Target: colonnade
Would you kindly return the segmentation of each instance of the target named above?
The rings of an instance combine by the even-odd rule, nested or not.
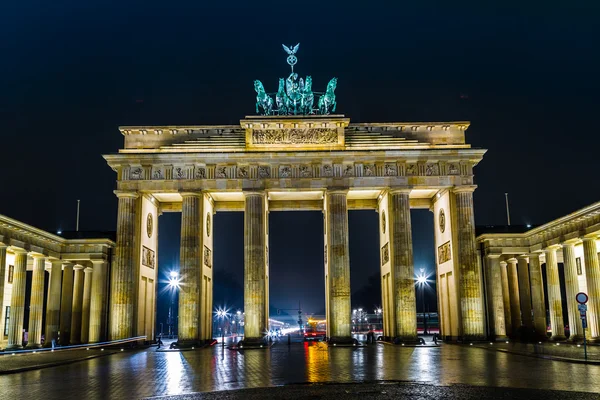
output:
[[[548,298],[548,310],[551,332],[551,340],[566,340],[563,306],[566,305],[570,341],[578,341],[583,339],[583,327],[575,296],[583,289],[578,276],[583,275],[589,298],[587,305],[588,339],[595,341],[600,340],[600,271],[599,256],[597,244],[598,234],[593,234],[582,238],[574,239],[550,245],[540,251],[526,254],[516,254],[508,257],[498,254],[487,254],[488,296],[490,329],[495,338],[503,340],[508,336],[515,337],[522,333],[528,334],[533,333],[540,339],[546,337],[547,324],[542,263],[546,265],[546,291]],[[566,299],[562,297],[559,275],[558,260],[558,251],[562,251],[564,270]],[[582,257],[578,261],[575,248],[581,244],[583,248]]]
[[[8,342],[7,349],[17,349],[23,347],[23,334],[26,297],[25,293],[28,257],[33,258],[33,268],[29,312],[27,348],[38,348],[42,346],[42,333],[45,337],[44,346],[52,346],[52,340],[59,341],[61,345],[99,342],[106,339],[103,330],[106,317],[107,262],[103,260],[91,260],[92,267],[88,267],[68,261],[50,258],[41,254],[29,252],[18,248],[10,248],[14,253],[14,267],[8,329]],[[44,311],[45,271],[49,272],[46,306]],[[6,267],[6,248],[0,252],[0,266]],[[41,325],[45,313],[45,327]],[[0,267],[0,272],[5,269]]]

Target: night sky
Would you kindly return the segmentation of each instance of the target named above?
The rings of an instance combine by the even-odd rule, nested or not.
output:
[[[4,2],[0,15],[0,110],[2,183],[0,187],[0,213],[50,231],[74,229],[76,200],[81,199],[81,230],[115,230],[116,221],[115,175],[100,155],[116,152],[124,143],[118,125],[187,124],[233,124],[254,111],[253,79],[261,79],[269,92],[276,90],[277,80],[289,71],[281,45],[301,42],[296,70],[303,76],[312,74],[315,90],[323,90],[331,77],[338,76],[337,109],[355,122],[472,120],[466,139],[474,146],[490,149],[475,171],[478,190],[474,193],[477,224],[505,224],[504,192],[509,192],[513,224],[540,224],[600,200],[600,186],[596,180],[598,137],[597,115],[600,104],[599,6],[592,1],[560,7],[521,4],[517,7],[449,2],[453,6],[419,5],[363,5],[277,2],[265,3],[233,1],[225,2],[144,2],[113,5],[97,1]],[[277,307],[295,307],[299,301],[314,313],[323,309],[322,216],[317,212],[271,213],[271,302]],[[243,267],[243,215],[239,213],[215,215],[215,270],[227,283],[215,293],[215,303],[238,303]],[[350,213],[352,292],[360,293],[378,267],[377,213],[354,211]],[[432,215],[420,211],[412,214],[416,267],[433,268]],[[160,217],[161,250],[159,262],[163,271],[177,264],[178,213]]]

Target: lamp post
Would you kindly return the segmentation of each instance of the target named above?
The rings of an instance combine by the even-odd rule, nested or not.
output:
[[[177,271],[171,271],[169,275],[169,287],[171,290],[171,302],[169,307],[169,311],[167,320],[168,330],[168,334],[170,338],[173,338],[174,332],[173,326],[175,322],[175,319],[173,313],[175,294],[180,287],[180,283],[179,276]],[[161,333],[162,331],[162,323],[161,325]]]
[[[377,315],[377,321],[379,326],[382,330],[382,309],[380,308],[376,308],[378,309],[374,310],[376,315]]]
[[[425,287],[427,284],[427,278],[424,272],[424,268],[420,268],[420,274],[417,278],[417,284],[420,286],[421,290],[422,303],[423,321],[423,334],[426,335],[428,334],[427,329],[427,324],[425,312]]]

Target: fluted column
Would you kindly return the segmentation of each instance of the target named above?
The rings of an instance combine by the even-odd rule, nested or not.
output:
[[[533,329],[530,283],[529,276],[529,268],[527,256],[522,255],[518,257],[518,280],[520,304],[522,324],[526,329],[529,335]]]
[[[507,262],[501,260],[500,265],[501,279],[502,287],[502,291],[504,310],[505,323],[506,331],[507,335],[512,333],[512,322],[510,302],[510,295],[508,275],[507,266]]]
[[[7,349],[17,349],[22,347],[23,341],[23,328],[25,301],[27,256],[25,251],[16,250],[15,254],[13,280],[11,300],[11,313],[9,321],[8,342]]]
[[[573,242],[563,243],[563,259],[565,279],[566,296],[570,333],[569,340],[574,341],[583,340],[583,332],[582,323],[578,308],[578,304],[575,297],[579,291],[579,286],[577,274],[577,270],[575,252],[575,246]]]
[[[200,330],[199,322],[202,261],[202,229],[203,197],[202,193],[197,192],[181,193],[183,199],[182,210],[180,254],[180,282],[179,305],[178,336],[178,343],[183,346],[192,345],[199,340]]]
[[[43,314],[44,292],[45,264],[46,258],[42,256],[34,255],[32,281],[30,303],[29,328],[27,348],[39,348],[41,345],[42,323]]]
[[[51,347],[53,338],[56,342],[58,336],[60,317],[61,288],[62,280],[62,260],[52,260],[51,263],[48,296],[46,311],[45,347]]]
[[[552,335],[551,340],[565,340],[564,325],[562,307],[562,300],[560,290],[560,285],[556,252],[559,246],[554,245],[549,247],[545,250],[546,260],[547,288],[550,312]]]
[[[2,341],[4,336],[4,314],[5,310],[3,304],[4,306],[4,293],[6,285],[7,280],[6,269],[6,258],[7,246],[3,243],[0,242],[0,308],[0,341]]]
[[[326,193],[327,240],[328,252],[328,276],[329,284],[326,290],[328,290],[329,309],[328,324],[331,320],[330,335],[330,344],[351,342],[351,313],[350,280],[349,246],[347,200],[347,190],[331,190]]]
[[[388,206],[390,222],[390,241],[392,242],[391,257],[394,280],[396,327],[396,331],[398,338],[404,341],[417,341],[417,324],[415,290],[411,221],[409,198],[410,190],[390,190]]]
[[[244,328],[245,336],[245,341],[262,340],[268,328],[265,323],[267,317],[265,314],[267,309],[266,266],[266,197],[264,192],[244,192],[245,202],[244,229],[244,292],[245,324]]]
[[[65,263],[63,266],[63,275],[61,299],[60,312],[60,332],[59,330],[60,345],[68,345],[70,341],[73,297],[73,283],[74,277],[73,268],[73,264],[69,263]]]
[[[136,223],[139,218],[138,214],[139,196],[136,192],[122,191],[114,191],[118,198],[117,242],[115,252],[115,262],[111,272],[110,315],[110,339],[115,340],[128,338],[133,336],[134,295],[137,278],[136,274],[137,269],[134,263],[136,259]]]
[[[591,340],[596,341],[600,341],[600,267],[596,242],[597,237],[587,237],[583,239],[584,255],[587,289],[589,299],[588,303],[587,316],[588,326],[591,332]]]
[[[520,304],[519,287],[517,267],[517,259],[512,258],[508,260],[507,273],[508,271],[508,280],[510,295],[511,320],[512,330],[512,334],[516,335],[521,325],[521,315]]]
[[[75,265],[73,293],[71,321],[70,344],[74,345],[81,343],[82,309],[83,303],[84,275],[83,266],[79,265]]]
[[[83,288],[82,311],[81,334],[81,343],[89,343],[90,312],[91,290],[93,278],[93,272],[92,268],[88,267],[84,269],[84,283]]]
[[[546,313],[541,266],[540,259],[540,253],[532,253],[528,255],[529,263],[529,274],[531,291],[533,322],[533,326],[538,339],[546,338]]]
[[[477,258],[473,201],[473,192],[476,186],[467,186],[454,188],[454,214],[451,218],[457,222],[455,232],[458,252],[459,286],[462,327],[462,335],[465,340],[472,339],[485,339],[483,304],[483,299],[481,287],[481,276]]]
[[[107,263],[102,260],[92,260],[93,266],[93,271],[91,287],[91,291],[89,325],[89,343],[96,343],[104,340],[102,329],[102,320],[106,304],[105,292],[107,269]]]
[[[498,340],[506,339],[506,327],[504,311],[504,306],[502,284],[502,279],[501,268],[499,259],[499,255],[488,255],[488,263],[490,272],[491,288],[491,295],[492,325],[494,330],[495,338]]]

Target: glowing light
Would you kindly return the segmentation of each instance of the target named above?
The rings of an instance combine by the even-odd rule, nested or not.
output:
[[[178,276],[178,272],[176,271],[171,271],[170,273],[170,277],[173,278],[177,278]]]
[[[380,308],[378,308],[376,312],[377,314],[381,314],[382,313],[382,309]]]
[[[169,275],[170,276],[169,281],[169,287],[173,289],[178,289],[180,286],[180,282],[179,275],[177,271],[171,271]]]
[[[62,230],[58,230],[57,233],[59,235],[63,234],[62,233]]]
[[[427,278],[426,277],[421,275],[417,277],[417,283],[421,285],[426,283],[427,282]]]

